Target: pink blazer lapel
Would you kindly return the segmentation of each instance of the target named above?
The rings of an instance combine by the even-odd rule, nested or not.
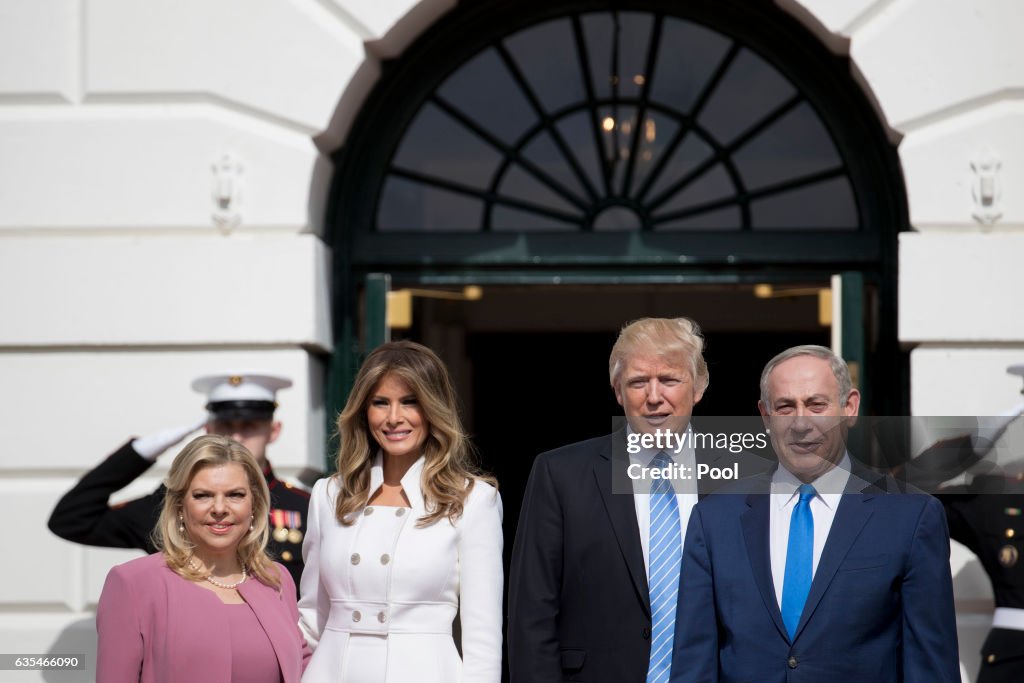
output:
[[[282,591],[266,585],[253,578],[239,586],[239,592],[251,608],[267,635],[273,647],[285,683],[298,683],[301,672],[301,651],[296,641],[297,624],[291,618]]]

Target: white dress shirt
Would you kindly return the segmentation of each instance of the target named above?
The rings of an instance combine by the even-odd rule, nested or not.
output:
[[[649,551],[650,545],[650,486],[653,480],[632,480],[635,506],[645,567],[649,579],[650,563]],[[697,485],[695,479],[687,480],[670,480],[677,493],[676,497],[678,505],[680,528],[680,547],[682,547],[692,508],[698,501]],[[696,468],[695,455],[690,435],[683,441],[687,445],[677,454],[671,449],[665,452],[674,463],[687,467],[686,471],[695,477]],[[631,464],[638,464],[644,468],[648,468],[661,449],[641,449],[638,453],[629,455]],[[627,432],[632,433],[631,429],[627,426]]]
[[[799,500],[799,486],[803,483],[797,477],[780,465],[773,475],[771,483],[770,518],[770,554],[772,575],[776,598],[781,608],[791,517],[796,504]],[[814,528],[812,578],[816,571],[842,496],[849,479],[851,462],[847,452],[840,463],[811,483],[818,492],[810,502]]]

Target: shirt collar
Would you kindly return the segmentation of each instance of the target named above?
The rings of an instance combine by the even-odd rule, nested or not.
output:
[[[816,490],[818,496],[827,507],[833,510],[837,508],[850,477],[851,460],[847,451],[837,465],[831,468],[812,482]],[[772,475],[771,488],[772,498],[778,510],[782,510],[790,506],[796,500],[799,487],[804,483],[780,464]]]
[[[404,475],[400,482],[412,508],[419,511],[425,511],[425,506],[421,486],[421,478],[425,460],[421,455]],[[371,468],[371,479],[369,491],[371,497],[383,483],[383,456],[382,451],[378,450]]]

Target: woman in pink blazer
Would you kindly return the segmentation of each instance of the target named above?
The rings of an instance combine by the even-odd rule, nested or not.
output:
[[[299,629],[294,583],[286,570],[267,556],[269,492],[256,461],[243,446],[225,437],[209,435],[196,438],[175,458],[168,475],[164,507],[153,536],[161,552],[117,566],[109,572],[97,609],[98,649],[97,678],[100,683],[198,681],[262,683],[298,683],[311,653]]]

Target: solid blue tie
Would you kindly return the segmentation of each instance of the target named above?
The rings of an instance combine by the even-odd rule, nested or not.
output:
[[[783,621],[792,641],[795,634],[812,583],[813,565],[814,525],[810,504],[817,492],[811,484],[802,484],[799,489],[799,499],[792,513],[790,524],[781,609]]]
[[[678,502],[669,479],[654,479],[651,488],[650,500],[649,571],[649,593],[652,616],[651,645],[647,683],[666,683],[670,678],[681,558],[681,540]],[[662,469],[671,464],[669,457],[662,451],[652,461],[652,467]]]

